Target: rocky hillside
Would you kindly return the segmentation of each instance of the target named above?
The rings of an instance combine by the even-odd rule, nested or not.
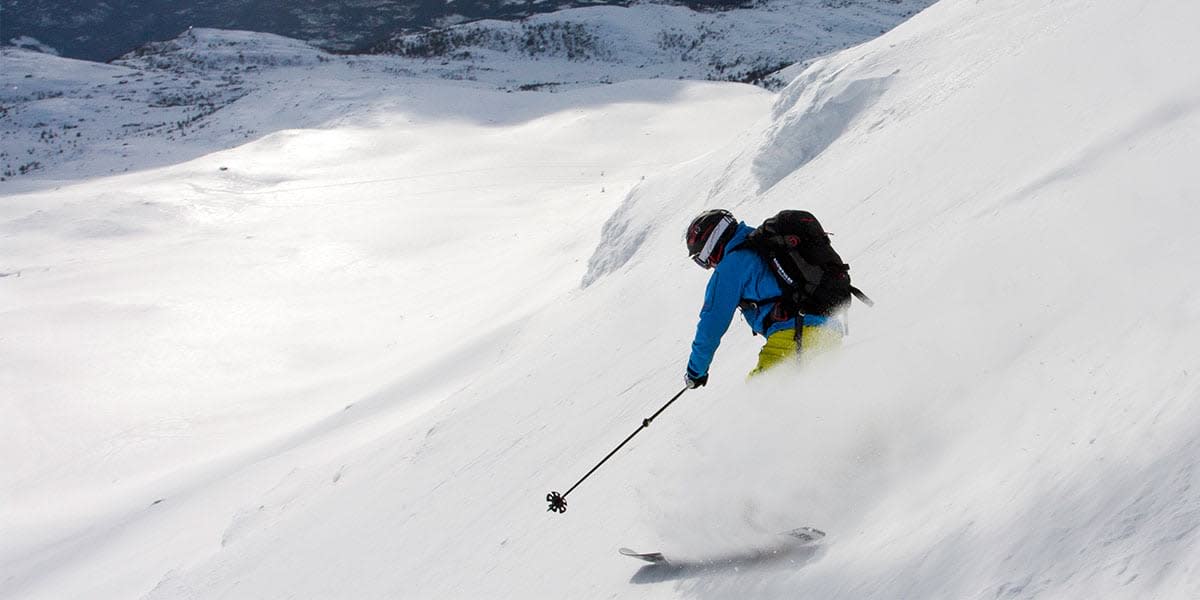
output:
[[[479,19],[515,19],[577,6],[631,4],[626,0],[344,0],[330,2],[303,0],[283,3],[269,0],[196,0],[184,3],[167,0],[129,0],[106,2],[83,0],[0,0],[0,40],[18,45],[44,44],[64,56],[96,61],[108,61],[150,41],[169,40],[190,26],[268,32],[308,41],[330,51],[353,51],[383,40],[399,31],[433,28]],[[685,0],[677,4],[701,10],[727,9],[754,4],[753,0]]]

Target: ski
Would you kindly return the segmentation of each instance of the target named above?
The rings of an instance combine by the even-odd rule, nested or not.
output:
[[[646,553],[639,553],[628,548],[623,547],[618,550],[621,555],[632,557],[654,564],[666,564],[667,562],[663,554],[658,552]]]
[[[764,554],[774,554],[783,549],[799,548],[817,543],[825,537],[825,532],[812,527],[801,527],[780,533],[779,535],[791,538],[784,544],[783,548],[776,548],[764,550]],[[618,552],[622,555],[638,559],[654,565],[668,565],[672,564],[662,552],[654,552],[642,553],[623,546]],[[757,557],[759,553],[751,553],[747,558]]]

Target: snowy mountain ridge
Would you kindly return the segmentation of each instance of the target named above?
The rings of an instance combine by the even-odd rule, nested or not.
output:
[[[261,0],[199,0],[185,4],[163,0],[128,0],[98,4],[82,0],[0,0],[0,11],[6,16],[0,27],[0,42],[20,46],[50,46],[63,56],[95,61],[108,61],[150,41],[171,39],[189,27],[260,31],[300,39],[333,52],[357,52],[399,31],[415,31],[488,18],[514,20],[573,7],[606,4],[622,6],[630,4],[623,0],[457,0],[453,2],[412,0],[301,0],[283,4]],[[742,0],[688,0],[681,3],[697,10],[727,10],[748,7]]]
[[[406,78],[462,80],[513,91],[552,90],[646,78],[748,80],[768,83],[770,71],[867,40],[926,6],[930,0],[906,0],[897,3],[827,5],[817,2],[767,2],[756,8],[721,12],[697,12],[682,6],[639,4],[628,7],[595,7],[564,10],[516,22],[486,21],[400,38],[374,55],[335,55],[303,42],[275,35],[196,28],[166,42],[150,43],[108,65],[80,62],[12,48],[1,49],[0,132],[0,178],[11,181],[37,171],[49,176],[62,171],[84,174],[121,172],[135,164],[163,164],[253,139],[278,127],[318,126],[323,118],[336,118],[336,104],[325,106],[315,98],[310,109],[290,111],[285,123],[249,123],[236,118],[222,119],[220,113],[246,95],[282,97],[308,79],[342,80],[346,96],[369,94],[362,86],[385,82],[402,85]],[[443,46],[432,39],[459,40]]]
[[[434,32],[466,22],[493,21],[517,21],[537,15],[590,6],[635,7],[646,2],[615,0],[458,0],[452,2],[413,0],[341,0],[331,1],[302,0],[283,4],[261,0],[200,0],[185,4],[163,0],[129,0],[98,4],[81,0],[0,0],[0,44],[46,49],[63,56],[94,61],[109,61],[151,41],[170,40],[189,27],[259,31],[298,39],[335,53],[359,53],[395,36],[421,32]],[[794,0],[784,3],[773,0],[688,0],[668,3],[700,13],[753,11],[770,4],[806,6],[806,13],[888,13],[896,10],[887,4],[911,5],[910,0],[881,2],[873,0]]]
[[[551,65],[533,67],[532,72],[545,71],[543,84],[552,85],[575,81],[589,82],[662,77],[739,81],[779,86],[784,82],[769,78],[775,71],[872,38],[926,7],[929,2],[907,0],[887,3],[766,1],[740,10],[701,12],[683,6],[663,4],[635,4],[629,7],[604,6],[572,9],[532,16],[517,22],[484,20],[427,32],[402,34],[374,47],[374,51],[441,61],[437,71],[441,76],[492,79],[498,57],[549,61]]]

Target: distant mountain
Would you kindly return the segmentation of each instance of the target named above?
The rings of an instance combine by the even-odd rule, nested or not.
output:
[[[933,0],[762,0],[750,8],[710,11],[663,3],[639,3],[627,7],[609,6],[580,7],[531,16],[519,21],[482,20],[418,32],[398,33],[368,49],[369,53],[394,55],[418,61],[418,71],[441,78],[490,81],[524,89],[651,78],[678,78],[736,81],[774,88],[784,85],[786,79],[772,76],[777,71],[862,42],[881,34],[931,4]]]
[[[381,82],[451,80],[514,92],[537,90],[552,92],[600,84],[643,79],[734,80],[776,89],[792,77],[777,72],[790,64],[788,73],[824,55],[871,39],[929,4],[933,0],[840,0],[769,0],[751,9],[714,12],[663,3],[571,8],[514,21],[485,20],[387,37],[362,54],[334,54],[305,41],[268,33],[202,28],[189,28],[171,40],[147,43],[107,64],[54,56],[31,39],[21,39],[21,49],[0,47],[0,182],[53,174],[120,173],[134,165],[169,164],[222,148],[234,147],[277,129],[318,126],[351,109],[328,99],[313,99],[297,118],[269,123],[238,117],[240,108],[264,100],[241,101],[249,95],[290,95],[314,78],[355,77]]]
[[[329,2],[317,0],[194,0],[184,3],[168,0],[133,0],[98,2],[91,0],[0,0],[0,43],[33,47],[39,42],[66,57],[105,62],[122,55],[146,43],[173,39],[190,26],[273,33],[307,41],[332,52],[353,52],[391,38],[394,34],[488,18],[510,20],[572,7],[599,5],[630,5],[627,0],[344,0]],[[703,10],[734,8],[751,4],[742,0],[686,0],[677,4]]]

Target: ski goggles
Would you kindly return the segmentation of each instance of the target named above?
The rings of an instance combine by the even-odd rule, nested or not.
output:
[[[721,241],[728,228],[734,224],[734,219],[730,216],[725,216],[718,221],[705,239],[705,243],[699,252],[690,255],[690,257],[695,263],[703,268],[708,269],[713,268],[723,252],[723,248],[719,247]]]

